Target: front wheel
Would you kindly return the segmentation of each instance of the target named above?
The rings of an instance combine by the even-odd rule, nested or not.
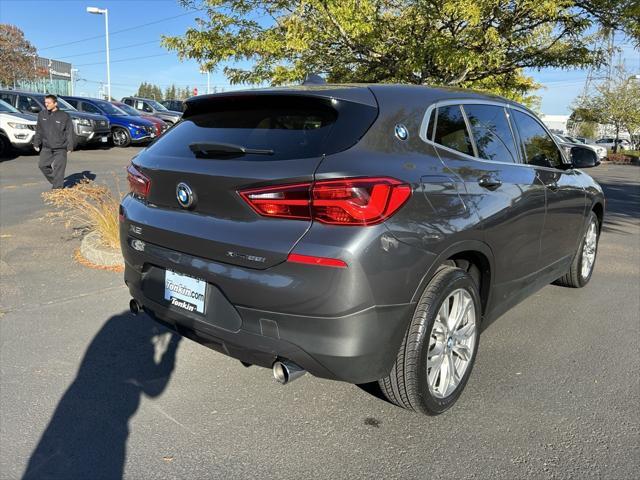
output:
[[[2,158],[9,155],[11,151],[11,145],[8,139],[3,136],[5,135],[0,135],[0,158]]]
[[[481,307],[478,290],[474,279],[462,269],[444,266],[434,277],[423,292],[390,374],[378,382],[388,400],[401,407],[430,415],[440,414],[452,406],[460,396],[470,376],[478,348]]]
[[[125,128],[115,127],[112,132],[112,141],[114,146],[123,148],[129,146],[131,142],[131,138],[129,133]]]
[[[599,221],[593,210],[590,214],[589,221],[585,234],[571,264],[569,272],[554,282],[557,285],[574,288],[580,288],[585,286],[589,281],[592,275],[596,260],[599,235]]]

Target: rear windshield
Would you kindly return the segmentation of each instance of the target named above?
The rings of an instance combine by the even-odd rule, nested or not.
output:
[[[193,143],[206,144],[231,144],[250,149],[274,151],[272,155],[247,154],[243,158],[247,160],[281,160],[313,157],[335,152],[354,144],[366,131],[375,117],[376,109],[368,115],[360,115],[366,122],[353,120],[363,106],[354,104],[349,108],[345,108],[344,102],[336,108],[327,100],[304,98],[276,97],[270,98],[250,97],[234,101],[224,99],[185,118],[148,149],[157,155],[186,156],[196,156],[188,146]],[[345,142],[344,133],[336,134],[338,117],[351,122],[350,138]]]

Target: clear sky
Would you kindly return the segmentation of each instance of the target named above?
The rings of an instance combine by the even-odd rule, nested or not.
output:
[[[180,6],[177,0],[0,0],[0,22],[14,24],[23,30],[27,39],[38,49],[39,55],[69,62],[79,70],[80,81],[76,84],[76,94],[96,96],[102,82],[106,82],[104,24],[103,16],[85,13],[87,5],[109,9],[112,96],[117,98],[134,93],[141,82],[145,81],[159,85],[164,88],[173,83],[181,87],[197,87],[200,93],[206,93],[206,75],[200,74],[198,64],[193,61],[180,62],[175,54],[168,52],[160,46],[160,35],[180,35],[193,23],[201,12],[189,12]],[[574,98],[581,92],[587,75],[586,71],[573,70],[567,71],[547,69],[527,72],[546,87],[537,93],[542,99],[542,112],[546,114],[566,114]],[[621,56],[632,73],[640,73],[640,53],[619,37],[623,51]],[[211,74],[211,85],[227,89],[231,88],[220,70]]]

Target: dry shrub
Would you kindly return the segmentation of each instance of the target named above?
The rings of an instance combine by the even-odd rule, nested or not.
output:
[[[98,184],[90,180],[84,179],[71,188],[51,190],[42,194],[44,201],[62,211],[71,222],[77,222],[87,226],[90,230],[98,232],[105,246],[115,249],[119,249],[119,223],[118,219],[120,195],[115,195],[106,185]]]

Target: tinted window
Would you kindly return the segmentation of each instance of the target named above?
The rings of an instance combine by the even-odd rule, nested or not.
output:
[[[331,151],[333,145],[328,139],[330,134],[343,135],[346,131],[333,128],[338,116],[337,111],[326,105],[313,100],[300,99],[272,98],[258,99],[250,97],[245,100],[221,104],[196,115],[190,116],[176,125],[165,135],[149,148],[156,154],[182,156],[195,156],[188,146],[193,143],[232,144],[255,149],[273,149],[274,155],[247,155],[243,158],[259,161],[304,158],[318,156]],[[354,137],[350,143],[354,143],[364,133],[354,118],[350,120],[347,114],[344,119],[351,124],[349,135]],[[364,113],[353,112],[365,119]]]
[[[460,107],[459,105],[439,107],[437,115],[436,128],[434,139],[435,142],[442,145],[469,155],[473,155],[473,148]]]
[[[102,113],[98,108],[91,104],[86,102],[82,102],[82,108],[84,112],[92,113],[97,114],[102,114]]]
[[[483,159],[506,162],[516,162],[517,156],[515,142],[503,107],[490,105],[464,105],[463,107],[469,121],[479,157]]]
[[[125,112],[121,110],[112,104],[108,102],[100,100],[94,100],[94,104],[100,109],[108,115],[125,115]]]
[[[13,106],[15,105],[15,95],[10,94],[6,93],[0,93],[0,99],[4,101]]]
[[[19,111],[12,106],[2,100],[0,100],[0,112],[7,113],[19,113]]]
[[[36,109],[32,110],[31,107],[37,107],[38,111],[42,109],[38,102],[33,98],[29,96],[24,95],[20,95],[18,101],[18,107],[17,105],[18,110],[25,112],[31,112],[35,113]]]
[[[133,100],[128,98],[124,100],[124,103],[128,105],[133,105]]]
[[[557,168],[562,165],[562,161],[560,152],[551,138],[540,124],[530,116],[518,111],[514,111],[513,114],[526,155],[526,162],[532,165]]]
[[[73,107],[77,109],[78,107],[78,102],[77,100],[69,99],[68,98],[67,103],[68,103],[73,106]]]

